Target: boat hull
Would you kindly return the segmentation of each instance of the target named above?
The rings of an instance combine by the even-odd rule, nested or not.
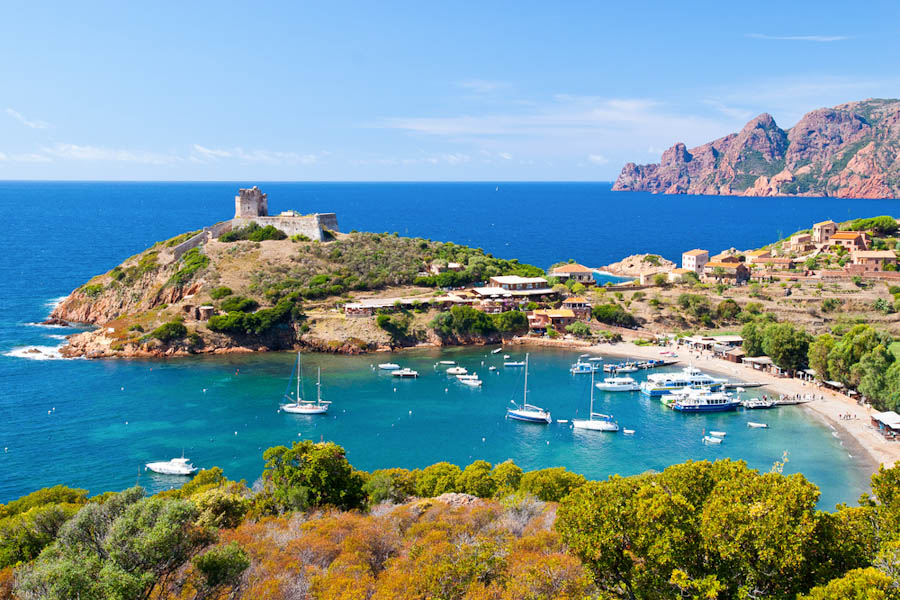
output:
[[[596,386],[598,390],[605,391],[638,391],[640,388],[639,384],[609,384],[597,383]]]
[[[740,406],[740,403],[732,403],[717,405],[683,405],[677,402],[670,405],[670,407],[677,411],[687,413],[710,412],[723,412],[735,410]]]
[[[615,423],[596,420],[572,420],[573,428],[586,430],[606,432],[615,432],[619,431],[619,426]]]
[[[328,406],[316,406],[314,405],[308,406],[293,404],[286,404],[281,407],[281,410],[287,413],[294,414],[314,415],[315,414],[325,414],[328,410]]]
[[[542,415],[533,411],[509,410],[507,412],[507,418],[523,422],[542,424],[549,424],[552,420],[549,414]]]

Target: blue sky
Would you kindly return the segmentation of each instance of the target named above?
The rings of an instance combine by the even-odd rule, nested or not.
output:
[[[0,179],[264,180],[613,180],[626,161],[650,162],[677,140],[693,146],[734,131],[759,112],[770,112],[782,127],[789,127],[808,110],[869,97],[900,97],[898,2],[568,2],[417,2],[243,3],[197,2],[7,2],[0,24]]]

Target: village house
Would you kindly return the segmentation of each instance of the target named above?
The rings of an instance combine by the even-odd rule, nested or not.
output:
[[[796,264],[796,260],[786,257],[777,258],[773,257],[758,258],[754,263],[754,265],[770,270],[784,271],[793,269]]]
[[[852,264],[862,267],[862,272],[873,271],[884,271],[887,264],[897,265],[897,257],[893,251],[885,250],[876,251],[860,250],[851,252]]]
[[[812,240],[814,244],[824,244],[828,243],[832,235],[837,232],[837,224],[833,221],[829,220],[823,222],[817,223],[813,225]]]
[[[592,270],[582,265],[575,263],[570,263],[555,267],[549,274],[552,277],[557,277],[560,281],[565,282],[571,279],[579,283],[586,285],[592,285],[596,284]]]
[[[742,253],[735,248],[733,247],[716,254],[708,260],[715,262],[728,262],[730,261],[725,259],[735,258],[738,262],[737,256]]]
[[[678,283],[684,281],[684,276],[688,273],[693,273],[694,271],[688,269],[682,268],[675,268],[668,273],[668,283]]]
[[[586,299],[580,296],[572,296],[564,300],[561,305],[561,308],[572,310],[578,320],[589,320],[591,316],[591,305]]]
[[[772,254],[770,250],[766,249],[762,249],[751,251],[746,253],[746,264],[754,264],[761,259],[772,258]]]
[[[792,252],[802,253],[807,251],[813,247],[813,240],[811,234],[801,233],[791,237],[787,245],[787,249]]]
[[[512,298],[524,300],[552,297],[557,294],[549,286],[546,279],[538,277],[528,278],[517,276],[499,276],[490,278],[488,286],[472,288],[472,292],[483,298]]]
[[[569,309],[539,309],[533,311],[527,315],[530,331],[537,333],[546,333],[548,327],[551,326],[558,332],[564,332],[566,326],[573,324],[577,320],[574,312]]]
[[[443,263],[432,263],[429,267],[428,272],[435,275],[448,271],[453,271],[458,272],[463,271],[465,267],[461,264],[456,262],[449,262],[445,264]]]
[[[832,235],[829,242],[832,246],[839,245],[844,247],[849,251],[867,250],[868,246],[868,237],[865,232],[853,231],[841,231]]]
[[[682,254],[682,268],[692,271],[696,273],[701,273],[704,265],[709,262],[709,255],[708,251],[700,249],[695,249]]]
[[[750,270],[745,264],[740,263],[707,262],[703,267],[701,278],[705,281],[730,282],[739,285],[749,280],[750,276]]]

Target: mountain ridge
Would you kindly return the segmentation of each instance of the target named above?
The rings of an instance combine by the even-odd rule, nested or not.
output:
[[[648,191],[653,193],[760,196],[829,196],[845,198],[899,198],[900,191],[900,99],[869,99],[814,110],[806,114],[790,129],[781,129],[770,114],[764,113],[750,120],[741,130],[690,149],[680,141],[662,153],[660,162],[641,165],[630,162],[625,165],[613,186],[613,191]]]

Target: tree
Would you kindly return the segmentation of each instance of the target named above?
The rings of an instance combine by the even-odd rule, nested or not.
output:
[[[573,490],[585,484],[586,480],[582,475],[568,471],[562,466],[533,471],[529,471],[523,475],[519,487],[520,491],[529,493],[546,502],[558,502]]]
[[[567,332],[573,335],[580,337],[585,337],[590,335],[591,333],[590,327],[585,323],[581,321],[577,321],[565,327]]]
[[[854,367],[853,372],[859,379],[858,391],[869,398],[878,401],[884,400],[889,392],[888,383],[888,371],[895,360],[894,356],[884,345],[880,344],[862,356],[860,362]]]
[[[795,371],[804,367],[807,360],[810,337],[806,332],[788,323],[769,324],[764,330],[763,349],[764,353],[769,356],[778,367],[790,371]]]
[[[397,503],[403,502],[409,497],[415,494],[415,485],[416,479],[413,473],[407,469],[398,468],[375,470],[364,484],[363,489],[367,495],[369,504],[374,505],[386,501]]]
[[[871,567],[867,568],[851,570],[841,577],[830,581],[824,585],[813,588],[808,594],[799,596],[797,600],[900,600],[900,592],[897,588],[895,580],[883,572]]]
[[[719,303],[716,308],[716,318],[724,320],[731,320],[736,318],[741,309],[737,302],[729,298]]]
[[[494,483],[497,495],[502,497],[510,494],[518,490],[523,474],[523,470],[519,467],[510,459],[505,461],[494,466],[490,476]]]
[[[422,470],[418,475],[416,479],[416,495],[423,497],[435,497],[447,492],[452,492],[456,491],[456,483],[462,472],[458,466],[445,462],[440,462],[429,466]]]
[[[526,315],[522,312],[514,310],[506,311],[493,315],[493,319],[496,329],[504,333],[517,333],[527,331],[528,327],[528,323]]]
[[[227,586],[231,587],[233,592],[240,582],[240,576],[250,565],[250,559],[241,546],[234,541],[226,545],[213,548],[202,554],[194,557],[193,562],[195,569],[203,576],[203,591],[196,597],[201,598],[215,597],[214,594],[219,590]]]
[[[752,321],[747,323],[742,327],[741,334],[743,340],[742,347],[748,357],[761,356],[764,352],[763,348],[764,334],[764,327],[759,323]]]
[[[583,283],[577,282],[572,285],[570,289],[572,293],[576,295],[584,293],[586,289],[586,287]]]
[[[817,336],[810,345],[808,351],[808,363],[810,368],[814,370],[818,379],[824,381],[829,379],[828,362],[829,355],[835,344],[834,337],[828,333]]]
[[[290,510],[303,510],[310,507],[331,506],[343,509],[361,508],[365,496],[362,489],[363,480],[360,474],[354,470],[347,460],[343,448],[333,443],[316,443],[308,440],[292,443],[292,448],[277,446],[264,451],[263,457],[266,462],[262,476],[268,493],[273,501],[275,509],[279,512]]]
[[[457,477],[455,487],[457,491],[483,498],[488,498],[493,496],[497,486],[491,477],[492,465],[486,461],[482,460],[477,460],[465,468]]]
[[[601,304],[593,307],[592,312],[592,316],[601,323],[625,327],[635,327],[637,324],[637,319],[630,313],[616,304],[609,303],[607,304]]]
[[[880,345],[888,348],[893,340],[889,335],[878,331],[868,324],[858,324],[849,329],[834,346],[828,357],[828,370],[831,377],[849,386],[858,386],[861,373],[858,369],[854,371],[854,367],[861,360],[864,355]]]

